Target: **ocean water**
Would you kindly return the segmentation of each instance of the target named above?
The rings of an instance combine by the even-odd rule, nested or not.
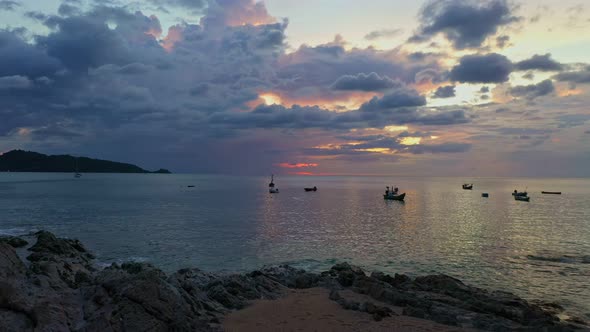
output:
[[[0,178],[0,234],[23,234],[43,228],[63,237],[79,238],[95,253],[99,262],[148,261],[167,271],[185,267],[196,267],[211,271],[247,271],[269,264],[288,263],[314,271],[327,269],[336,262],[347,261],[370,270],[416,275],[443,273],[457,277],[472,285],[513,292],[526,298],[557,302],[576,315],[590,320],[590,179],[471,178],[467,179],[443,177],[277,177],[275,181],[281,192],[275,195],[267,194],[268,178],[189,175],[117,174],[85,174],[78,180],[71,174],[45,174],[1,173]],[[405,203],[383,200],[385,185],[394,185],[407,194]],[[526,188],[532,197],[529,203],[515,201],[511,195],[512,190]],[[473,191],[461,190],[464,180],[475,183]],[[541,195],[542,190],[563,191],[563,196]],[[305,193],[303,187],[318,186],[318,192]],[[481,192],[489,192],[490,198],[481,198]]]

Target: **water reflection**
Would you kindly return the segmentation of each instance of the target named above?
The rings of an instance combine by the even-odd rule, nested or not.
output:
[[[530,203],[516,202],[511,195],[512,189],[522,187],[522,179],[477,179],[474,191],[461,190],[463,179],[443,178],[395,178],[283,177],[275,180],[282,192],[271,195],[267,192],[268,178],[194,176],[190,175],[155,176],[111,175],[89,175],[75,181],[71,176],[1,174],[0,179],[0,232],[46,228],[63,236],[80,238],[105,261],[132,259],[147,260],[168,270],[194,265],[207,270],[250,270],[264,265],[288,262],[307,268],[322,270],[341,260],[346,260],[370,270],[377,269],[391,273],[448,273],[478,286],[507,290],[529,298],[539,298],[569,305],[581,313],[590,312],[590,250],[590,180],[526,180],[532,198]],[[405,202],[383,200],[384,185],[392,183],[408,194]],[[562,196],[542,196],[539,191],[555,187],[564,192]],[[318,192],[304,192],[303,187],[318,187]],[[490,198],[481,198],[481,190],[490,193]],[[195,184],[195,189],[187,189],[186,183]]]

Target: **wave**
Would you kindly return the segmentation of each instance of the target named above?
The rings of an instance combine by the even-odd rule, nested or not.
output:
[[[549,256],[529,255],[525,256],[530,260],[542,261],[551,262],[561,263],[574,264],[590,264],[590,255],[575,255],[563,254],[565,255]]]

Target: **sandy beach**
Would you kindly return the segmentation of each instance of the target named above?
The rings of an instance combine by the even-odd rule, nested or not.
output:
[[[329,298],[329,291],[324,288],[312,288],[301,290],[289,290],[285,297],[275,300],[260,300],[254,301],[246,308],[229,314],[223,321],[223,329],[228,332],[235,332],[258,331],[262,332],[281,331],[332,331],[347,332],[370,331],[413,331],[420,332],[439,331],[443,332],[460,331],[476,331],[473,329],[447,326],[426,320],[402,315],[403,308],[391,306],[363,295],[348,292],[344,295],[349,298],[355,298],[359,301],[370,301],[376,304],[390,307],[396,314],[376,322],[368,313],[343,309],[338,303]]]

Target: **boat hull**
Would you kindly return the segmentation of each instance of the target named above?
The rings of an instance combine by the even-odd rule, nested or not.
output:
[[[404,201],[406,195],[407,194],[403,193],[399,195],[386,195],[388,194],[383,195],[385,200],[391,200],[400,201]]]
[[[515,196],[515,200],[518,201],[520,201],[529,202],[530,198],[531,197],[525,196]]]
[[[317,191],[317,189],[311,188],[305,188],[303,189],[307,192],[313,192]]]
[[[563,194],[560,192],[556,192],[542,191],[542,194],[558,195],[559,195]]]

